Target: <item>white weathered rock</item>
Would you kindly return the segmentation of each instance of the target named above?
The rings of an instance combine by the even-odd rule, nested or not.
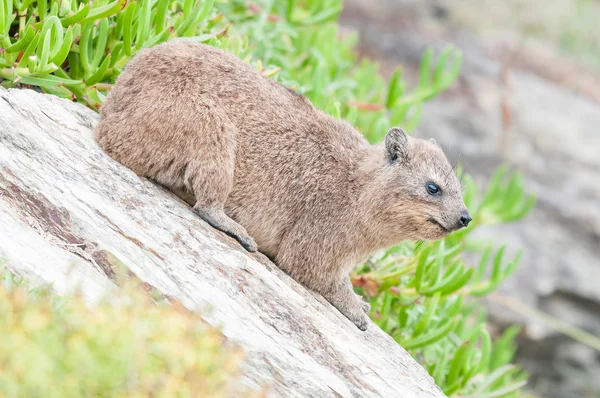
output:
[[[222,326],[223,333],[229,340],[242,346],[247,354],[244,382],[249,389],[270,385],[271,396],[294,397],[444,397],[426,372],[393,340],[372,323],[367,333],[360,331],[321,297],[310,292],[287,276],[260,254],[250,255],[233,240],[208,226],[178,199],[109,158],[94,142],[92,129],[97,120],[95,113],[79,104],[27,90],[6,90],[0,87],[0,258],[6,259],[11,270],[29,277],[39,277],[63,293],[80,282],[90,300],[99,297],[113,286],[113,256],[128,267],[135,275],[167,296],[175,298],[192,310],[212,309],[204,318],[213,325]]]

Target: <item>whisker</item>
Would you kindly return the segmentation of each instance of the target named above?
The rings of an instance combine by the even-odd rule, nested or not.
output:
[[[461,154],[460,152],[457,160],[454,164],[452,168],[452,170],[455,170],[456,167],[460,161],[462,157],[462,151]]]
[[[468,177],[466,170],[463,169],[461,174],[459,178],[459,181],[461,185],[461,190],[465,190],[464,189],[469,181]]]
[[[453,165],[451,169],[448,173],[445,178],[446,178],[450,175],[449,174],[453,172],[460,161],[462,157],[462,153],[463,152],[459,153],[458,159],[456,161]]]

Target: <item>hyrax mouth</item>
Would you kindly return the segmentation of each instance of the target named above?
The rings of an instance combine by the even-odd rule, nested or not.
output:
[[[444,232],[449,233],[452,231],[450,230],[441,224],[440,222],[433,218],[429,218],[428,221],[440,227]]]

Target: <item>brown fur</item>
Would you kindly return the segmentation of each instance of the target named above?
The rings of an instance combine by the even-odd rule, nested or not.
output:
[[[332,118],[315,108],[302,96],[263,76],[232,55],[217,49],[179,39],[141,51],[127,66],[101,110],[101,120],[97,128],[97,140],[108,154],[140,175],[153,179],[187,200],[201,217],[215,227],[235,237],[250,251],[258,249],[274,260],[278,266],[307,287],[321,294],[362,330],[366,330],[368,305],[354,294],[348,275],[355,265],[376,249],[388,247],[406,239],[439,239],[458,227],[459,217],[466,215],[459,184],[442,150],[433,142],[411,138],[398,128],[391,129],[384,144],[371,145],[349,124]],[[442,190],[442,196],[429,195],[425,184],[434,181]]]

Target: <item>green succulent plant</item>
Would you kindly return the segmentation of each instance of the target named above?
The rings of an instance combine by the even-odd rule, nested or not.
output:
[[[214,0],[197,1],[193,0],[116,0],[111,2],[104,0],[89,2],[77,0],[52,0],[48,1],[16,0],[1,0],[0,5],[0,41],[2,48],[0,55],[0,75],[4,86],[25,85],[40,87],[43,91],[67,98],[72,98],[98,109],[116,77],[131,57],[139,50],[176,37],[194,37],[200,41],[205,41],[223,32],[208,33],[218,20],[212,19]]]

